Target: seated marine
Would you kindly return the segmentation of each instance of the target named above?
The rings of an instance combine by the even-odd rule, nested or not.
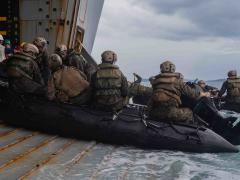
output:
[[[82,43],[78,41],[74,49],[68,49],[67,52],[66,56],[63,61],[63,64],[67,66],[72,66],[80,70],[80,71],[85,73],[89,81],[91,80],[91,76],[95,71],[96,73],[96,68],[95,68],[89,63],[88,62],[83,56],[81,52],[83,47]]]
[[[23,47],[21,51],[21,52],[15,54],[7,61],[6,62],[6,71],[8,76],[10,89],[11,88],[18,93],[29,93],[44,94],[43,90],[44,88],[43,87],[44,83],[41,75],[40,70],[36,62],[35,63],[35,58],[37,57],[39,52],[37,47],[35,45],[28,43],[26,43]]]
[[[129,82],[129,90],[128,98],[132,98],[133,102],[133,103],[137,104],[146,105],[152,93],[152,88],[147,86],[145,86],[141,84],[142,78],[138,74],[134,73],[133,72],[134,78],[134,82]],[[135,78],[136,76],[136,80]]]
[[[226,102],[223,108],[223,109],[232,110],[238,112],[240,112],[240,78],[238,77],[237,76],[237,72],[236,70],[232,70],[228,72],[228,78],[223,84],[219,92],[218,97],[222,98],[221,97],[224,95],[225,91],[227,93],[225,99]]]
[[[59,46],[58,44],[55,50],[55,53],[59,55],[61,58],[63,62],[63,65],[65,61],[67,56],[67,52],[68,50],[66,45],[64,44],[60,44]]]
[[[215,87],[207,85],[205,81],[201,80],[199,80],[197,84],[200,89],[201,92],[209,92],[212,96],[216,96],[218,92],[218,89]]]
[[[74,67],[70,67],[62,65],[62,60],[60,56],[56,54],[52,54],[50,57],[49,62],[49,67],[52,73],[48,82],[48,99],[51,100],[56,100],[56,101],[69,103],[76,104],[80,105],[85,104],[88,102],[91,96],[90,91],[89,83],[85,74],[79,70]]]
[[[46,85],[47,85],[48,80],[50,75],[50,71],[48,65],[49,58],[49,54],[47,49],[47,45],[48,43],[46,39],[42,37],[38,37],[34,39],[33,44],[38,48],[39,52],[39,53],[35,60],[37,63],[43,78],[45,86]]]
[[[181,73],[175,73],[175,65],[169,61],[161,63],[160,67],[161,73],[153,78],[151,78],[151,82],[153,90],[153,92],[149,102],[149,116],[154,119],[162,121],[193,122],[193,113],[190,108],[182,107],[182,103],[181,99],[183,95],[193,99],[197,99],[202,96],[207,96],[209,93],[198,93],[192,89],[183,81],[183,77]]]
[[[112,51],[106,51],[101,54],[102,60],[102,64],[98,65],[98,69],[96,73],[92,75],[92,81],[91,86],[92,84],[93,94],[94,106],[99,109],[106,111],[111,111],[116,112],[122,109],[126,103],[126,98],[128,94],[128,83],[126,78],[120,70],[118,66],[114,65],[117,60],[117,55]]]

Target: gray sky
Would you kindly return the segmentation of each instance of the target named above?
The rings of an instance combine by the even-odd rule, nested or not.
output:
[[[240,1],[236,0],[105,0],[103,11],[93,51],[93,55],[99,63],[101,52],[107,49],[114,50],[118,55],[118,64],[126,76],[130,79],[132,78],[131,73],[136,72],[146,78],[155,75],[159,72],[159,64],[166,60],[171,60],[177,65],[177,71],[182,72],[186,78],[212,79],[225,78],[228,70],[233,69],[240,71]]]

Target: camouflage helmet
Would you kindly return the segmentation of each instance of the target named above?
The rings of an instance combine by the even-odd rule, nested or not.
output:
[[[61,57],[57,54],[52,54],[49,58],[49,68],[53,71],[57,69],[58,67],[62,65],[62,61]]]
[[[56,45],[56,50],[54,51],[59,52],[67,51],[67,46],[65,44],[61,44],[57,46]]]
[[[161,73],[174,73],[176,69],[175,65],[170,61],[167,61],[163,62],[160,66]]]
[[[237,76],[237,71],[236,70],[232,70],[228,72],[228,77],[233,77]]]
[[[117,54],[115,52],[108,50],[106,51],[104,51],[101,56],[102,57],[102,61],[104,62],[108,62],[113,63],[117,61]]]
[[[22,52],[34,58],[36,58],[39,53],[39,51],[37,47],[33,44],[29,43],[25,43],[22,48]]]
[[[62,57],[60,58],[65,58],[67,54],[67,50],[68,50],[66,45],[62,44],[61,44],[57,46],[55,50],[55,53],[59,55],[60,56]]]
[[[199,80],[198,83],[198,85],[202,85],[207,83],[206,82],[202,80]]]
[[[34,39],[33,44],[37,46],[38,47],[44,48],[47,44],[47,40],[45,38],[41,37],[38,37]]]

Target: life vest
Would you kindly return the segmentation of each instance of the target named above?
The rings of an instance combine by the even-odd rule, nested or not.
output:
[[[56,89],[56,98],[60,100],[61,101],[66,101],[70,98],[75,97],[79,95],[89,87],[89,83],[87,80],[87,79],[86,75],[77,69],[73,67],[62,66],[64,67],[60,69],[53,73],[54,85]]]
[[[118,67],[118,66],[110,64],[105,63],[98,65],[98,72],[97,70],[96,74],[95,89],[96,87],[95,94],[97,96],[113,96],[111,95],[121,96],[122,77],[122,74]]]
[[[237,78],[228,78],[227,81],[227,96],[231,98],[234,97],[240,97],[240,78],[236,77]]]
[[[180,98],[181,94],[179,92],[177,88],[179,86],[179,82],[182,78],[181,74],[179,73],[162,73],[158,75],[157,75],[153,81],[150,83],[152,83],[153,91],[152,101],[158,103],[166,103],[170,100],[172,99],[176,100],[177,104],[179,105],[181,104],[181,100]]]
[[[7,75],[12,78],[27,77],[25,78],[33,79],[33,67],[35,63],[37,67],[37,65],[31,57],[26,55],[22,53],[18,53],[13,56],[7,61]]]

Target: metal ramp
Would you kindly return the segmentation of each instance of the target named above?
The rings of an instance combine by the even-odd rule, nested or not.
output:
[[[98,179],[98,173],[102,167],[101,165],[116,147],[114,146],[108,146],[91,141],[79,141],[79,140],[63,138],[56,135],[48,135],[37,132],[28,131],[20,128],[9,127],[2,122],[0,122],[0,179],[6,179],[10,180],[15,179]]]

